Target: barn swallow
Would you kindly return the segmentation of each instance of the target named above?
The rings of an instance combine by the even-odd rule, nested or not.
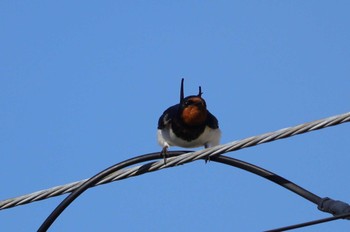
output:
[[[170,107],[164,111],[158,121],[158,127],[157,134],[158,142],[162,148],[161,155],[164,159],[164,163],[166,163],[166,153],[169,146],[175,146],[187,148],[191,148],[204,146],[206,148],[218,145],[220,141],[221,133],[219,127],[217,118],[207,110],[207,106],[205,101],[202,97],[201,87],[199,85],[199,91],[198,95],[193,95],[184,97],[184,80],[182,77],[180,92],[180,102],[177,104]]]

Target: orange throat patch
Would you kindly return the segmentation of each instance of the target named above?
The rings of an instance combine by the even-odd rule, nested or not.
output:
[[[207,116],[207,112],[206,109],[201,107],[201,108],[197,106],[187,106],[183,111],[181,117],[184,123],[190,126],[194,126],[202,124],[205,122]]]

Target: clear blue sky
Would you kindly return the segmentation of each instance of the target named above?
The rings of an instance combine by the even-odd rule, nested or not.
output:
[[[349,1],[312,1],[34,1],[0,1],[0,158],[1,200],[87,178],[111,165],[129,158],[161,149],[156,142],[156,129],[158,118],[165,109],[178,101],[180,80],[184,76],[186,95],[195,94],[201,85],[210,111],[219,118],[223,143],[350,111],[350,58]],[[50,228],[54,231],[260,231],[330,216],[317,210],[315,205],[280,187],[250,173],[211,162],[198,161],[193,163],[90,189],[69,206]],[[322,197],[329,197],[350,203],[349,168],[350,159],[349,148],[349,123],[338,126],[227,154],[263,167],[277,173]],[[52,211],[65,197],[61,196],[11,209],[0,211],[0,231],[35,231]],[[337,221],[308,228],[301,231],[349,231],[350,221]]]

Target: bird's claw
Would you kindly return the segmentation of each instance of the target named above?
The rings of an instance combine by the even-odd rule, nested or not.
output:
[[[165,146],[164,146],[160,154],[161,156],[164,160],[164,164],[166,164],[167,152],[167,148],[169,147]]]
[[[207,158],[206,156],[205,163],[206,165],[208,161],[209,163],[210,161],[210,156],[208,156]]]

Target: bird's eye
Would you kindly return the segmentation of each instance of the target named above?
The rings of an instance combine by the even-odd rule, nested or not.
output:
[[[186,106],[192,105],[193,103],[193,101],[191,100],[187,100],[185,103]]]

